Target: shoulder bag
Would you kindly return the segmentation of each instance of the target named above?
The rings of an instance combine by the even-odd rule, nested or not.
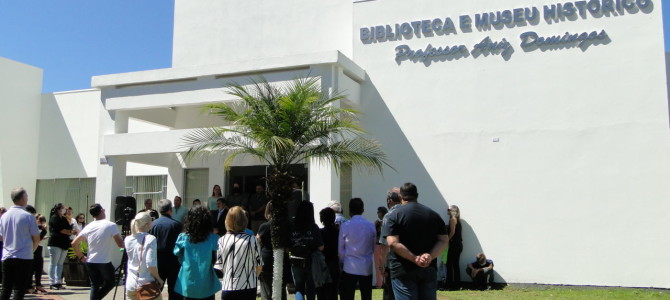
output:
[[[136,295],[139,300],[151,300],[156,298],[160,296],[162,291],[162,287],[157,281],[153,281],[153,282],[142,285],[136,288]],[[146,236],[142,243],[139,257],[140,263],[139,263],[137,280],[139,283],[141,269],[143,260],[143,256],[144,240],[146,240]]]

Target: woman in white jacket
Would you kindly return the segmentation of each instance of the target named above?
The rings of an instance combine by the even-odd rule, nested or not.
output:
[[[136,289],[141,286],[156,281],[163,287],[163,281],[158,274],[157,263],[157,242],[155,237],[146,232],[152,227],[152,218],[148,212],[142,212],[137,214],[131,223],[131,235],[126,237],[124,243],[128,258],[126,282],[126,290],[128,299],[137,300]],[[163,298],[159,295],[155,298],[159,300]]]

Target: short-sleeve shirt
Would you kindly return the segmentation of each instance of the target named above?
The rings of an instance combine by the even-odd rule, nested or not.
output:
[[[88,263],[107,263],[112,262],[113,252],[118,250],[118,247],[114,241],[114,236],[119,234],[118,226],[114,223],[106,220],[95,220],[83,228],[78,236],[84,236],[87,240],[89,250],[87,254],[88,259],[87,260]]]
[[[128,258],[126,282],[126,289],[129,291],[134,291],[137,287],[155,281],[148,268],[149,267],[157,267],[157,250],[156,252],[157,241],[155,236],[142,232],[129,236],[127,236],[124,241],[124,245],[127,252]]]
[[[195,244],[190,242],[190,235],[186,233],[181,233],[177,239],[173,253],[179,258],[182,264],[175,285],[175,291],[184,297],[193,298],[206,298],[212,296],[221,289],[221,283],[216,276],[212,263],[213,253],[217,251],[219,236],[211,232],[205,240]]]
[[[258,209],[267,204],[268,200],[264,193],[260,194],[254,194],[250,196],[248,202],[249,210],[252,211],[258,210]],[[254,220],[265,220],[265,217],[263,212],[258,214],[251,218]]]
[[[298,230],[293,230],[290,235],[290,255],[305,258],[311,258],[311,252],[315,250],[319,247],[323,245],[323,242],[319,228],[314,223],[309,229],[304,231]]]
[[[225,202],[228,208],[232,208],[236,206],[240,206],[246,209],[248,202],[248,196],[245,194],[231,194],[226,197]]]
[[[387,222],[389,215],[390,217],[390,213],[401,206],[400,204],[396,204],[390,208],[387,214],[385,215],[384,216],[382,220],[382,225],[380,231],[380,235],[378,243],[384,245],[384,246],[388,246],[388,241],[387,243],[386,237],[383,233],[383,229],[385,225],[388,221]]]
[[[228,232],[219,239],[218,244],[217,262],[222,264],[223,278],[221,279],[222,285],[222,290],[227,291],[252,289],[256,289],[257,285],[256,267],[264,265],[260,255],[260,247],[258,242],[254,235],[250,235],[246,233],[232,233]]]
[[[383,226],[381,236],[398,236],[400,242],[410,251],[416,255],[430,252],[438,240],[438,235],[447,235],[446,227],[444,222],[438,214],[429,208],[417,202],[410,202],[389,213],[387,221]],[[416,264],[401,257],[390,251],[388,259],[389,267],[392,278],[396,278],[419,268]],[[436,261],[432,260],[431,266],[436,268]]]
[[[179,207],[173,207],[173,211],[172,218],[178,222],[183,224],[184,223],[184,219],[188,210],[189,209],[182,205]]]
[[[25,211],[24,207],[18,206],[12,206],[0,219],[0,235],[3,239],[3,244],[2,261],[12,258],[21,259],[33,259],[33,236],[39,236],[39,230],[35,218],[35,216]],[[6,274],[4,276],[10,276]]]
[[[477,261],[472,262],[471,265],[473,269],[480,269],[484,268],[491,267],[494,265],[492,260],[488,259],[486,259],[485,263],[482,265]]]

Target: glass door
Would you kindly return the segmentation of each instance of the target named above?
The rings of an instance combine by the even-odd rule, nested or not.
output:
[[[185,169],[184,172],[185,172],[183,205],[188,208],[192,207],[193,200],[199,199],[202,205],[206,205],[209,196],[211,192],[209,189],[209,169],[205,168],[200,169]]]

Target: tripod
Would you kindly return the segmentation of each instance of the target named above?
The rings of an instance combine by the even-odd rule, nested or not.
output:
[[[126,292],[125,283],[127,268],[127,264],[128,258],[127,253],[125,249],[123,249],[122,259],[121,262],[114,272],[115,273],[116,283],[114,290],[113,298],[111,299],[116,299],[117,290],[122,278],[124,287],[123,294],[123,299],[126,300]],[[122,230],[121,234],[123,239],[130,234],[130,225],[131,215],[134,215],[134,210],[131,208],[125,208],[124,211],[124,217],[122,221]]]

